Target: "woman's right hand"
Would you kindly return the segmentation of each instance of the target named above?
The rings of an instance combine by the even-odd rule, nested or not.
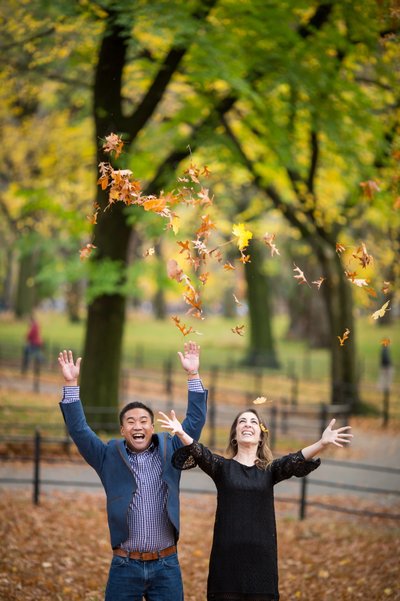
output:
[[[156,421],[160,422],[162,428],[170,430],[172,434],[177,434],[178,436],[184,434],[182,426],[178,419],[176,417],[175,412],[171,409],[170,417],[161,411],[157,412],[164,417]]]

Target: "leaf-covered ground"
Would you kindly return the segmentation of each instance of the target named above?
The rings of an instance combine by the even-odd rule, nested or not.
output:
[[[32,506],[31,493],[4,491],[0,492],[0,600],[5,601],[102,601],[110,557],[103,494],[60,493],[42,496],[41,506]],[[392,519],[357,517],[309,507],[307,520],[299,522],[295,516],[295,507],[277,502],[281,601],[348,601],[352,600],[375,601],[400,599],[400,523]],[[215,504],[215,497],[207,496],[182,496],[182,536],[179,549],[184,580],[186,601],[204,601],[209,553]],[[373,509],[361,500],[334,497],[334,505]],[[400,507],[393,506],[387,508],[375,507],[380,511],[399,513]]]

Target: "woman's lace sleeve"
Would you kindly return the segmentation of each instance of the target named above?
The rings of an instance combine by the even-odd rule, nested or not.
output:
[[[181,447],[175,451],[172,457],[172,463],[174,467],[180,470],[190,469],[198,466],[206,473],[212,477],[215,475],[222,460],[218,455],[214,455],[209,449],[197,441],[193,441],[191,445]]]
[[[291,476],[301,477],[306,476],[320,466],[321,460],[317,459],[306,460],[301,451],[297,452],[288,454],[273,461],[270,467],[272,474],[274,484],[286,479],[293,477]]]

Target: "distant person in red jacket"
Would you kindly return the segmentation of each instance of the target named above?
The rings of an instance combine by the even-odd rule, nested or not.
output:
[[[40,333],[40,328],[39,324],[33,314],[30,317],[30,324],[29,329],[26,336],[26,343],[24,347],[22,369],[22,373],[26,372],[29,366],[30,360],[33,359],[33,361],[41,362],[43,358],[42,351],[43,342]]]

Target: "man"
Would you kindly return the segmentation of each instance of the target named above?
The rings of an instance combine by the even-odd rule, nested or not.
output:
[[[106,492],[108,522],[113,553],[105,596],[105,601],[142,601],[143,596],[148,601],[183,601],[183,588],[176,546],[179,536],[179,488],[180,472],[171,466],[171,458],[174,451],[182,445],[178,437],[164,432],[159,434],[154,434],[154,414],[150,408],[139,402],[130,403],[120,411],[120,431],[123,438],[103,443],[87,424],[79,395],[78,379],[81,359],[75,361],[71,351],[62,351],[58,359],[65,381],[64,394],[60,406],[69,432],[83,457],[98,473]],[[183,369],[188,373],[188,406],[184,422],[186,431],[197,441],[205,422],[207,393],[199,378],[200,348],[196,343],[190,342],[184,345],[184,353],[178,353]],[[96,553],[96,549],[88,549],[89,553]]]

